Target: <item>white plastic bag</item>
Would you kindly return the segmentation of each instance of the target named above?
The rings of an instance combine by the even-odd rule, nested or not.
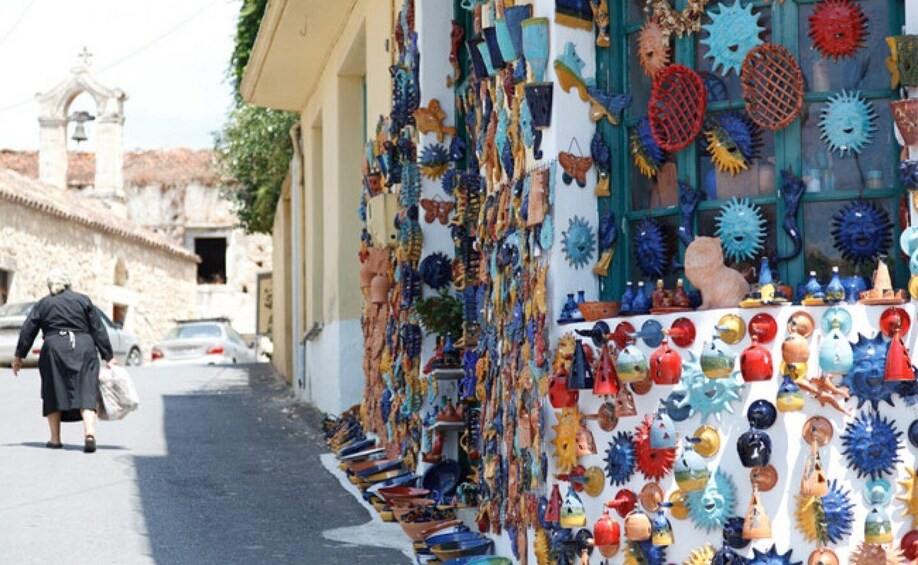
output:
[[[119,420],[123,418],[130,412],[137,409],[139,405],[139,397],[127,370],[117,365],[111,369],[104,367],[100,370],[99,383],[98,417],[103,420]]]

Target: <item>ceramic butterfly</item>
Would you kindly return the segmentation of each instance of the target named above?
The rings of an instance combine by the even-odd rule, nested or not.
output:
[[[592,166],[592,158],[584,156],[577,156],[571,153],[561,152],[559,155],[559,161],[564,171],[562,179],[566,185],[570,185],[572,181],[576,180],[578,186],[582,188],[586,186],[586,174]]]
[[[448,224],[448,216],[455,206],[454,202],[429,199],[421,199],[420,204],[425,209],[424,219],[426,223],[432,223],[437,219],[442,226]]]

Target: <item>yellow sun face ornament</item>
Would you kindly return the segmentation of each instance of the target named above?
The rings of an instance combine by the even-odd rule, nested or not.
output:
[[[554,445],[557,469],[562,473],[566,473],[575,467],[578,463],[577,435],[581,425],[581,415],[578,406],[565,408],[560,412],[556,412],[557,424],[552,426],[555,436],[551,443]]]
[[[905,506],[902,512],[902,516],[911,516],[911,527],[914,528],[918,525],[918,490],[916,490],[916,477],[918,477],[918,470],[908,467],[906,470],[908,474],[908,479],[898,482],[905,490],[903,494],[896,497],[899,501],[903,502]]]
[[[709,565],[712,561],[716,552],[715,548],[709,543],[705,543],[704,547],[698,548],[693,550],[688,559],[683,562],[683,565]]]

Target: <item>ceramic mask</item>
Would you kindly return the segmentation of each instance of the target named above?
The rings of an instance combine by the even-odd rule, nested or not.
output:
[[[647,19],[638,34],[638,56],[640,64],[646,75],[652,78],[658,71],[669,64],[671,60],[670,39],[658,22],[652,19]]]
[[[646,217],[637,224],[632,243],[633,253],[639,267],[645,276],[656,278],[663,277],[669,266],[669,260],[666,239],[660,226],[656,221]]]
[[[690,406],[692,416],[696,413],[701,414],[701,422],[706,422],[712,414],[720,422],[722,412],[734,413],[732,403],[739,401],[744,385],[736,373],[724,378],[713,379],[706,377],[701,366],[695,360],[691,354],[689,361],[683,364],[682,378],[680,384],[676,387],[675,392],[684,394],[683,400],[675,402],[677,407]]]
[[[609,479],[611,485],[624,485],[630,480],[636,468],[636,454],[632,435],[627,432],[621,431],[614,435],[609,443],[609,447],[606,451],[606,455],[605,459],[606,463],[605,472]]]
[[[759,36],[766,28],[759,26],[759,15],[752,13],[752,1],[743,7],[741,0],[734,0],[733,4],[729,6],[723,3],[713,7],[706,12],[711,22],[701,27],[708,33],[707,37],[701,39],[700,43],[708,48],[705,58],[712,59],[712,69],[726,76],[731,70],[738,75],[746,55],[753,48],[764,43]]]
[[[642,175],[648,178],[654,178],[666,157],[665,153],[653,137],[648,117],[642,117],[631,130],[630,141],[631,150],[635,163]]]
[[[708,480],[703,489],[685,494],[690,512],[689,517],[696,527],[710,532],[723,527],[729,517],[734,515],[736,503],[736,488],[730,476],[718,468]]]
[[[634,345],[630,345],[623,349],[619,354],[615,362],[615,368],[621,381],[625,383],[629,383],[642,381],[646,379],[648,371],[647,360],[642,351]]]
[[[809,28],[808,35],[813,41],[814,47],[826,58],[830,58],[836,61],[852,56],[865,45],[865,38],[867,34],[867,19],[860,5],[850,0],[824,0],[816,4],[809,17]]]
[[[858,417],[848,423],[841,439],[844,447],[843,452],[850,467],[857,471],[859,477],[868,476],[875,480],[883,475],[894,473],[896,464],[901,461],[897,452],[901,445],[902,432],[897,429],[893,421],[880,416],[877,412],[862,412]]]
[[[854,506],[851,500],[849,491],[841,487],[836,480],[830,480],[828,484],[828,493],[822,497],[797,495],[797,506],[795,514],[797,528],[808,542],[820,545],[841,543],[844,538],[851,534],[854,519],[853,512]]]
[[[638,468],[647,480],[660,480],[672,470],[676,456],[675,448],[665,449],[655,449],[651,447],[650,437],[654,418],[649,413],[635,431],[634,442]]]
[[[596,241],[594,233],[588,222],[584,219],[575,215],[570,221],[568,228],[562,235],[562,246],[565,257],[568,262],[573,268],[578,269],[584,266],[591,260]]]
[[[871,142],[873,133],[876,129],[876,114],[872,104],[865,99],[859,92],[843,92],[829,98],[821,112],[819,125],[822,139],[831,151],[837,152],[843,157],[850,153],[861,153],[864,147]]]
[[[704,131],[704,137],[707,143],[705,149],[710,155],[713,163],[718,172],[725,172],[735,175],[748,168],[748,159],[743,153],[738,142],[747,136],[751,137],[749,130],[743,128],[742,122],[728,122],[738,128],[735,133],[737,138],[718,121],[709,122],[709,128]]]
[[[762,250],[765,237],[765,222],[760,209],[757,205],[753,204],[746,198],[734,198],[723,206],[720,214],[717,218],[717,227],[715,235],[721,239],[725,257],[735,262],[753,259]]]
[[[893,407],[894,384],[884,380],[887,352],[890,344],[883,338],[882,332],[873,338],[867,338],[860,333],[857,342],[853,344],[853,353],[854,363],[851,369],[843,378],[840,384],[848,389],[849,393],[857,398],[859,409],[868,401],[872,409],[877,410],[881,402],[885,402]]]
[[[581,419],[579,410],[576,405],[572,408],[565,408],[560,412],[556,412],[557,424],[552,426],[555,436],[551,443],[555,446],[556,467],[563,473],[567,473],[577,465],[578,458],[577,453],[577,435],[580,429]]]
[[[746,565],[801,565],[801,562],[792,560],[792,550],[788,550],[787,552],[782,554],[777,551],[774,544],[768,551],[764,552],[758,549],[753,549],[753,557],[746,559]]]
[[[845,205],[833,216],[832,231],[835,246],[842,254],[845,259],[857,263],[875,261],[877,257],[888,253],[892,239],[892,230],[893,226],[887,211],[863,200],[856,200]]]

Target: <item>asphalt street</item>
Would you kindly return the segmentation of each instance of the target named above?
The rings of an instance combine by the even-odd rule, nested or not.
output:
[[[0,369],[0,527],[0,564],[247,564],[270,563],[380,565],[409,563],[406,557],[396,550],[325,539],[322,531],[362,526],[371,515],[321,465],[319,457],[325,450],[318,432],[317,415],[291,402],[285,386],[266,365],[238,368],[144,368],[131,370],[143,404],[123,421],[101,423],[98,432],[99,450],[94,454],[82,453],[82,424],[63,424],[63,451],[44,448],[49,433],[41,411],[37,370],[26,370],[14,379],[9,369]]]

